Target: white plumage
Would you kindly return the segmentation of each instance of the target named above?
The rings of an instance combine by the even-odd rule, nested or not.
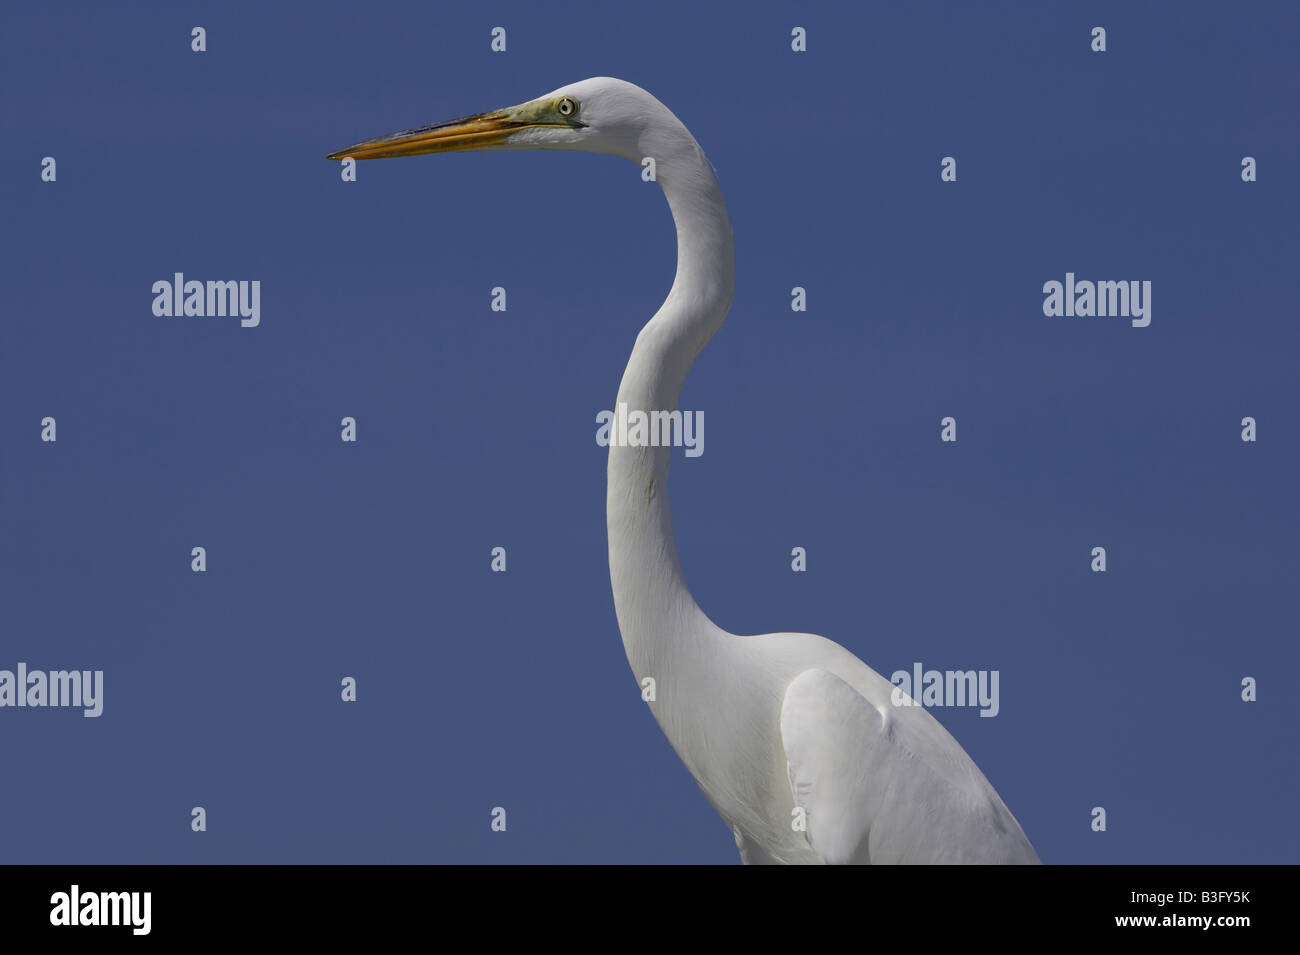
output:
[[[668,496],[669,447],[611,446],[608,463],[607,514],[611,581],[620,630],[634,675],[657,682],[652,711],[671,744],[733,833],[746,863],[1037,863],[1038,857],[1012,814],[961,746],[923,707],[892,705],[893,685],[838,644],[810,634],[731,635],[713,624],[693,600],[682,574],[674,540]],[[714,171],[686,127],[651,94],[622,80],[595,77],[519,106],[368,141],[329,157],[373,158],[465,149],[572,149],[616,154],[640,163],[650,156],[675,221],[678,239],[677,273],[667,299],[638,335],[616,397],[630,412],[674,410],[692,361],[724,322],[733,294],[734,256],[731,225]]]

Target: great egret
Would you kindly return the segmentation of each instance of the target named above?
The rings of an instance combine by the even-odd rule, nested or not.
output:
[[[610,573],[618,621],[633,674],[656,680],[656,701],[649,704],[665,735],[733,834],[745,863],[1037,863],[1039,859],[1015,818],[966,752],[923,707],[892,705],[893,685],[842,647],[820,636],[792,633],[737,637],[718,628],[697,606],[684,579],[674,541],[667,489],[670,448],[610,444],[608,463],[607,504]],[[676,225],[678,248],[676,279],[663,305],[639,333],[616,398],[632,412],[672,411],[693,360],[724,322],[733,296],[734,251],[731,225],[715,172],[685,125],[653,96],[630,82],[593,77],[516,106],[368,140],[330,154],[327,159],[371,159],[467,150],[559,149],[611,153],[641,163],[650,156]]]

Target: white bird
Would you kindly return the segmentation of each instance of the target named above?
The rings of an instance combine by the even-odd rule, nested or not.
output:
[[[656,701],[649,704],[666,737],[732,832],[745,863],[1038,863],[1038,857],[1014,816],[960,744],[922,707],[891,702],[896,687],[844,648],[820,636],[792,632],[738,637],[718,628],[696,604],[684,578],[676,549],[668,496],[669,447],[619,446],[611,442],[608,461],[607,512],[610,573],[619,627],[635,677],[655,679]],[[616,397],[631,413],[676,410],[681,387],[696,356],[723,324],[733,297],[734,250],[731,225],[715,172],[686,126],[657,99],[633,83],[593,77],[516,106],[372,139],[331,154],[327,159],[366,159],[467,150],[562,149],[615,154],[640,163],[650,156],[676,225],[678,248],[676,279],[663,305],[640,331]]]

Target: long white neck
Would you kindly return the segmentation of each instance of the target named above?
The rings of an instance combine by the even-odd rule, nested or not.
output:
[[[639,334],[619,387],[617,402],[626,406],[628,412],[676,411],[682,385],[696,356],[725,320],[733,295],[734,253],[732,230],[722,194],[712,168],[688,133],[668,157],[659,157],[659,179],[677,226],[678,248],[676,279],[664,303]],[[607,514],[611,581],[620,630],[632,666],[656,666],[717,630],[695,603],[684,578],[676,549],[668,493],[669,447],[621,447],[611,441],[608,464]]]

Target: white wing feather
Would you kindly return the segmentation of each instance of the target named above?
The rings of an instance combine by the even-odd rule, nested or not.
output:
[[[783,701],[780,725],[793,799],[806,813],[806,836],[815,853],[827,864],[936,863],[1035,863],[1039,861],[1018,823],[961,747],[924,710],[885,705],[877,707],[835,673],[815,667],[799,674],[788,686]]]

